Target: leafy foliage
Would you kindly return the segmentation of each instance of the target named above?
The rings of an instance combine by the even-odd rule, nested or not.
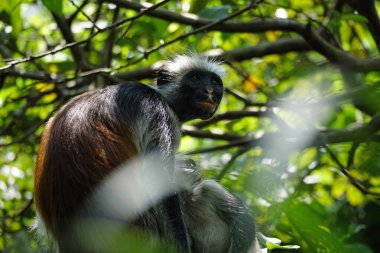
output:
[[[378,240],[380,188],[380,101],[380,56],[379,1],[368,0],[328,1],[274,0],[249,2],[240,0],[172,1],[161,5],[158,1],[148,4],[137,1],[42,0],[38,1],[17,1],[3,0],[0,6],[0,252],[39,252],[44,250],[28,230],[34,218],[33,193],[33,171],[38,142],[47,119],[68,100],[83,92],[126,81],[142,80],[147,83],[154,83],[154,74],[162,61],[176,53],[194,50],[220,57],[225,61],[228,74],[224,81],[226,90],[224,99],[215,118],[205,122],[192,121],[183,127],[184,135],[181,145],[181,152],[188,152],[197,160],[206,178],[215,178],[244,201],[256,216],[260,232],[267,236],[279,238],[284,245],[299,245],[301,249],[291,246],[280,246],[277,240],[264,242],[268,251],[321,252],[377,252],[380,247]],[[120,244],[120,250],[130,246],[134,249],[150,251],[149,244],[142,247],[134,237],[125,236],[125,241]]]

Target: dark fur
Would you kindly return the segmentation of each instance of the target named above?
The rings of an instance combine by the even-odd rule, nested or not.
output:
[[[173,157],[178,145],[178,122],[170,116],[169,110],[162,96],[150,87],[140,84],[128,84],[120,86],[114,86],[93,92],[89,92],[74,99],[61,109],[54,118],[50,120],[42,138],[37,163],[35,177],[35,196],[37,208],[52,236],[58,239],[59,246],[61,250],[64,242],[60,243],[61,234],[70,220],[75,215],[88,197],[92,195],[97,185],[102,180],[121,164],[139,154],[147,154],[151,152],[159,152],[161,157],[169,167],[165,168],[169,176],[172,170]],[[138,138],[136,136],[134,123],[140,121],[139,117],[144,117],[145,127]],[[176,239],[177,233],[173,230],[171,237]],[[150,136],[155,136],[151,139],[143,139]],[[178,240],[184,240],[181,236]],[[174,195],[174,200],[178,201]]]
[[[256,229],[254,220],[249,211],[244,206],[237,197],[230,193],[214,180],[201,180],[194,162],[189,160],[181,160],[177,161],[176,170],[186,170],[188,177],[188,181],[193,182],[191,190],[182,192],[181,196],[183,201],[184,221],[192,241],[192,253],[255,253],[259,250],[256,239]]]
[[[67,104],[49,121],[43,134],[37,159],[35,178],[35,200],[37,208],[48,231],[58,242],[58,246],[61,252],[81,252],[75,242],[75,238],[67,237],[69,227],[73,218],[77,215],[86,215],[87,211],[82,209],[83,205],[94,192],[100,182],[122,163],[135,157],[158,153],[164,165],[163,170],[167,173],[168,179],[172,177],[174,166],[174,155],[178,147],[180,135],[180,123],[190,119],[211,117],[218,105],[222,96],[222,83],[218,75],[202,69],[191,69],[182,68],[179,72],[173,73],[164,69],[158,77],[159,92],[148,86],[136,83],[113,86],[100,90],[86,93],[75,98]],[[128,222],[146,230],[155,232],[186,252],[189,244],[182,216],[178,194],[174,193],[136,220]],[[199,57],[194,60],[188,59],[194,64],[200,63],[207,67],[207,62]],[[165,78],[169,78],[170,82],[164,82]],[[199,77],[191,79],[195,74]]]

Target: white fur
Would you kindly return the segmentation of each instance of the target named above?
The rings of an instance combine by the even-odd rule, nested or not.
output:
[[[208,58],[207,56],[194,53],[187,54],[189,55],[184,54],[180,55],[176,55],[172,60],[167,61],[164,63],[165,69],[172,73],[183,75],[187,72],[192,69],[201,69],[206,71],[213,72],[221,78],[225,76],[225,69],[221,66],[221,62],[214,60]]]
[[[39,245],[42,249],[45,249],[53,253],[58,252],[56,241],[50,236],[49,237],[49,233],[47,230],[45,225],[38,212],[37,210],[36,215],[36,217],[33,224],[30,227],[30,231],[33,232]]]

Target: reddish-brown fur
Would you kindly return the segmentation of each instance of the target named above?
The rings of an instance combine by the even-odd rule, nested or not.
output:
[[[175,164],[174,157],[179,144],[180,134],[180,122],[198,118],[203,119],[211,117],[220,101],[223,91],[222,82],[218,74],[222,71],[217,65],[198,57],[193,60],[189,57],[179,57],[178,63],[184,60],[190,61],[188,68],[195,68],[192,72],[185,66],[181,67],[177,78],[181,85],[176,82],[171,85],[173,73],[159,74],[158,81],[158,90],[138,83],[121,84],[81,95],[66,104],[48,124],[41,141],[40,150],[38,154],[35,181],[35,198],[38,211],[47,229],[57,241],[60,252],[89,252],[80,250],[82,246],[75,233],[70,233],[77,228],[71,222],[76,213],[85,218],[96,215],[86,201],[94,192],[99,183],[116,168],[124,162],[138,155],[144,156],[157,153],[164,164],[156,168],[167,174],[168,180],[172,179]],[[134,224],[148,232],[152,232],[171,243],[180,250],[189,251],[189,240],[184,222],[178,192],[172,192],[161,201],[156,203],[134,220],[121,220],[122,223]],[[212,107],[199,106],[199,102],[210,101],[210,94],[204,91],[209,86],[214,90],[211,101]],[[197,83],[189,79],[195,74],[198,74]],[[197,73],[197,62],[201,65]],[[168,65],[178,64],[174,62]]]
[[[137,154],[137,150],[129,130],[124,121],[115,112],[106,97],[93,93],[86,93],[70,102],[62,109],[48,123],[42,137],[36,163],[35,180],[35,200],[37,208],[48,230],[55,238],[59,238],[61,231],[67,223],[79,210],[81,206],[94,190],[98,183],[119,165]]]

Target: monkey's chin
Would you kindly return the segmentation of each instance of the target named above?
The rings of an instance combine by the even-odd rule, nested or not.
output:
[[[217,106],[217,104],[213,102],[207,101],[200,101],[202,102],[197,102],[198,107],[201,111],[199,119],[205,120],[211,118],[214,114],[216,110]]]
[[[205,116],[201,116],[200,119],[205,120],[210,119],[213,115],[215,113],[209,113]]]
[[[197,105],[203,110],[201,111],[209,112],[211,113],[215,111],[216,107],[216,104],[214,102],[204,101],[200,101],[202,102],[197,102]]]

